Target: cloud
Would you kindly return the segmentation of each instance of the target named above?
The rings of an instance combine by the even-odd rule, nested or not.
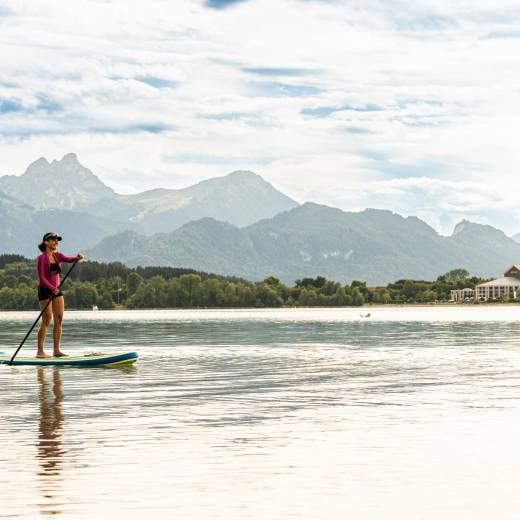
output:
[[[366,168],[379,171],[392,177],[396,177],[401,179],[423,177],[433,178],[438,177],[446,177],[454,173],[451,164],[433,160],[422,160],[417,162],[409,163],[401,162],[393,160],[387,155],[376,152],[361,150],[359,153],[367,158]]]
[[[264,82],[251,82],[249,85],[254,94],[258,96],[289,97],[304,97],[319,94],[322,90],[316,87],[302,84],[298,85],[272,81],[266,81]]]
[[[206,6],[216,9],[223,9],[231,6],[235,4],[243,2],[248,0],[206,0]]]
[[[336,107],[327,107],[327,106],[312,108],[305,108],[300,111],[304,115],[316,117],[326,117],[337,112],[345,111],[364,112],[371,112],[385,110],[384,107],[379,106],[375,104],[367,104],[369,105],[356,107],[357,106],[348,106],[348,105]]]
[[[140,123],[126,126],[118,126],[94,127],[90,130],[94,133],[99,133],[104,134],[108,133],[119,134],[133,134],[145,132],[146,133],[159,134],[173,130],[174,126],[161,123]]]
[[[27,100],[25,104],[19,99],[15,99],[11,98],[3,99],[0,96],[0,114],[18,113],[31,114],[35,114],[44,112],[51,113],[62,111],[61,105],[46,95],[42,94],[37,94],[32,99]]]
[[[150,76],[144,75],[146,76],[138,76],[135,78],[136,80],[156,88],[164,88],[175,87],[178,83],[178,82],[158,77]]]
[[[246,112],[222,112],[224,113],[210,114],[200,114],[198,117],[211,120],[224,121],[232,121],[243,120],[249,118],[250,114]]]
[[[252,169],[297,200],[340,201],[345,210],[380,204],[402,213],[424,215],[441,230],[460,217],[486,220],[520,230],[520,219],[513,202],[520,200],[517,176],[520,165],[517,150],[519,91],[516,47],[520,10],[508,0],[328,1],[278,0],[220,1],[150,0],[145,10],[138,0],[10,2],[0,1],[1,40],[0,45],[0,151],[4,173],[21,173],[35,157],[61,156],[72,150],[109,185],[138,189],[185,186],[234,168]],[[472,206],[465,194],[480,202]]]
[[[0,133],[4,138],[28,140],[36,136],[62,136],[66,126],[68,135],[80,135],[84,136],[100,134],[132,135],[145,133],[160,134],[172,131],[176,127],[159,122],[146,122],[131,124],[108,124],[104,126],[93,126],[87,121],[77,120],[73,126],[69,120],[54,119],[54,126],[46,125],[42,127],[35,124],[28,124],[19,120],[15,123],[11,121],[2,126],[0,118]],[[20,110],[13,110],[13,112],[22,112],[26,117],[27,111],[24,109]],[[2,112],[0,105],[0,116]]]
[[[504,201],[498,194],[489,192],[480,183],[468,182],[446,181],[424,176],[404,179],[396,179],[371,183],[352,192],[348,201],[339,199],[334,202],[341,207],[352,206],[353,200],[358,209],[369,207],[397,211],[406,216],[417,216],[444,234],[449,235],[453,230],[454,225],[464,219],[484,224],[492,224],[497,225],[511,234],[518,228],[512,225],[510,215],[516,210],[516,202],[512,199]]]
[[[424,33],[440,33],[456,29],[459,25],[461,16],[459,11],[448,5],[447,1],[441,2],[420,1],[412,3],[405,0],[386,0],[382,2],[375,0],[365,0],[361,9],[364,14],[365,23],[370,24],[370,18],[377,19],[388,27],[398,31],[408,37],[416,32],[415,36],[420,36]],[[346,1],[347,5],[355,6],[354,2]]]
[[[0,2],[0,24],[2,21],[2,19],[10,16],[14,15],[14,10],[9,7],[6,2]]]
[[[5,100],[1,100],[0,98],[0,114],[4,113],[16,112],[20,112],[24,111],[24,107],[23,106],[19,101],[7,99]]]
[[[303,115],[317,117],[326,117],[340,110],[339,108],[335,107],[317,107],[315,108],[304,108],[300,111]]]
[[[516,39],[520,38],[520,30],[507,30],[505,31],[500,31],[492,32],[487,34],[482,37],[484,39]]]
[[[355,134],[370,134],[374,132],[366,128],[354,126],[345,126],[343,130],[348,133]]]
[[[317,73],[318,71],[298,68],[270,67],[243,67],[242,70],[250,74],[262,76],[288,76],[297,77],[306,76]]]
[[[63,111],[63,105],[56,100],[52,98],[52,96],[45,94],[37,94],[36,96],[37,102],[36,107],[32,110],[37,111],[44,111],[50,113],[60,112]]]
[[[259,157],[250,157],[209,155],[201,153],[192,153],[190,154],[166,155],[161,156],[164,162],[178,164],[192,164],[213,165],[218,164],[233,168],[242,165],[250,165],[263,166],[273,162],[276,158],[263,156]]]

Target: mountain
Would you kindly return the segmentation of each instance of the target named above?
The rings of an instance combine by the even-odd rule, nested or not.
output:
[[[48,209],[71,210],[103,218],[110,224],[126,223],[128,229],[136,229],[143,233],[169,232],[192,220],[209,217],[239,226],[245,226],[295,207],[298,203],[277,190],[260,176],[248,171],[235,171],[223,177],[212,178],[183,189],[156,189],[133,195],[116,194],[113,190],[104,184],[88,169],[80,164],[75,154],[69,153],[60,160],[49,163],[45,158],[41,158],[31,164],[21,176],[0,176],[0,193],[12,201],[29,205],[38,210]]]
[[[511,238],[516,242],[520,243],[520,233],[516,233],[518,234],[513,235]]]
[[[95,197],[106,197],[114,192],[108,188],[91,172],[79,163],[75,154],[68,154],[61,160],[50,163],[45,159],[40,159],[32,163],[20,177],[8,176],[0,177],[0,251],[4,253],[18,253],[32,258],[38,253],[37,246],[45,232],[55,230],[64,236],[63,246],[69,251],[79,251],[95,245],[104,237],[135,226],[130,223],[108,220],[101,216],[65,209],[69,206],[79,207]],[[56,208],[46,206],[64,206]]]
[[[148,237],[135,233],[121,234],[106,238],[86,253],[93,259],[104,261],[121,261],[130,266],[143,265],[166,265],[192,268],[258,280],[273,275],[289,283],[300,277],[322,275],[338,281],[366,280],[369,285],[382,285],[401,278],[432,279],[449,270],[458,267],[467,268],[472,274],[484,276],[498,276],[509,266],[520,261],[520,245],[495,228],[464,221],[457,225],[451,237],[444,237],[415,216],[406,218],[388,211],[370,209],[356,213],[311,203],[306,203],[298,207],[240,229],[235,226],[207,218],[191,222],[170,233],[161,233]]]
[[[1,251],[7,253],[13,253],[28,254],[28,249],[19,246],[28,242],[31,231],[34,231],[32,220],[32,208],[23,205],[0,192],[0,237]],[[34,248],[33,253],[29,256],[34,256]]]
[[[246,264],[250,264],[255,252],[248,240],[247,232],[231,224],[220,222],[210,218],[206,218],[188,223],[172,233],[161,233],[151,236],[141,235],[135,232],[128,231],[102,240],[97,246],[86,253],[89,258],[104,261],[116,256],[124,258],[127,265],[142,266],[159,265],[163,266],[188,265],[192,262],[202,266],[216,264],[225,272],[249,273],[250,269],[244,268]]]
[[[51,164],[43,157],[31,163],[21,176],[7,175],[0,178],[0,191],[13,198],[39,209],[45,209],[49,208],[58,209],[79,210],[95,200],[112,198],[115,194],[113,190],[102,183],[91,171],[80,164],[75,153],[68,153],[59,161],[53,160]]]
[[[161,231],[171,231],[190,221],[208,217],[227,222],[242,227],[262,219],[271,217],[278,213],[296,207],[298,203],[277,190],[260,176],[248,171],[235,171],[223,177],[212,178],[183,189],[156,189],[133,195],[120,195],[109,201],[101,200],[91,204],[87,210],[111,219],[126,220],[133,223],[144,233],[151,233]]]
[[[22,254],[28,257],[34,257],[38,253],[37,246],[45,232],[55,230],[62,234],[64,238],[62,245],[63,251],[72,252],[82,251],[95,245],[104,237],[124,230],[129,226],[125,223],[110,222],[103,218],[83,213],[66,210],[35,210],[30,207],[22,205],[0,195],[0,240],[2,253],[15,253]]]
[[[179,190],[157,189],[133,195],[120,195],[104,184],[71,153],[49,163],[44,157],[32,163],[21,176],[0,176],[0,252],[33,256],[44,232],[54,230],[65,236],[61,247],[67,252],[89,249],[90,257],[102,260],[119,260],[131,265],[166,265],[189,268],[259,280],[271,274],[291,284],[296,278],[320,275],[341,281],[365,280],[371,285],[380,285],[401,278],[432,279],[453,268],[464,267],[474,275],[499,276],[509,265],[520,262],[520,244],[495,228],[463,221],[458,224],[451,237],[444,237],[415,216],[406,218],[388,211],[370,209],[356,213],[311,203],[299,205],[256,174],[248,171],[238,171]]]

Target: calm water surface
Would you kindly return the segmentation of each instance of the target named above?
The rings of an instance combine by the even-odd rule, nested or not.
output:
[[[310,309],[271,311],[192,311],[67,313],[63,348],[68,353],[138,351],[141,358],[135,369],[0,367],[0,517],[112,518],[311,519],[347,518],[364,519],[518,519],[520,416],[520,307],[469,306],[460,308]],[[4,313],[0,315],[0,350],[12,353],[35,317],[33,313]],[[34,352],[34,339],[22,352]]]

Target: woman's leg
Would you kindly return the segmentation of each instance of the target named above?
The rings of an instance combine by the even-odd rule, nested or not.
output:
[[[40,327],[38,331],[38,344],[36,357],[50,357],[45,354],[44,347],[45,337],[48,329],[52,320],[53,312],[50,304],[46,309],[42,316]],[[47,304],[49,300],[43,300],[39,302],[41,311]]]
[[[55,356],[60,356],[65,355],[60,348],[60,344],[62,332],[62,324],[64,312],[64,296],[54,297],[51,304],[52,305],[53,321],[54,321],[53,326],[54,355]]]

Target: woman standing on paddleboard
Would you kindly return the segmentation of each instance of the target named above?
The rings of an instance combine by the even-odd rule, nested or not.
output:
[[[75,257],[65,255],[57,251],[58,243],[63,238],[56,233],[50,232],[44,235],[42,241],[38,247],[42,253],[37,257],[38,283],[38,296],[40,309],[43,310],[51,298],[53,299],[43,314],[41,325],[38,332],[38,344],[36,358],[43,358],[51,357],[46,354],[44,350],[44,343],[47,330],[52,320],[54,320],[53,329],[53,347],[54,357],[67,356],[60,350],[60,343],[62,331],[62,323],[64,311],[64,298],[59,288],[60,282],[61,262],[70,263],[85,258],[79,253]]]

